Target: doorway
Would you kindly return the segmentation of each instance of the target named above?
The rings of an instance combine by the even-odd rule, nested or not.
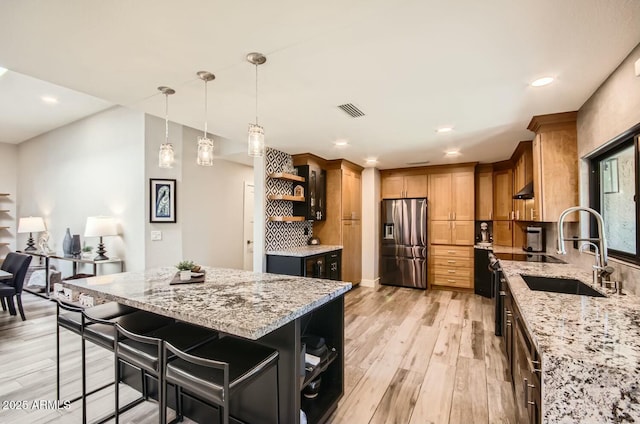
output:
[[[244,181],[244,188],[243,227],[243,248],[244,254],[243,265],[243,269],[249,271],[253,271],[253,261],[254,241],[253,236],[254,214],[254,186],[253,182]]]

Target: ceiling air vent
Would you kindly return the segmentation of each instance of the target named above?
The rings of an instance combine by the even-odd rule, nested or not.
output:
[[[354,118],[360,117],[365,115],[359,108],[354,105],[350,103],[346,103],[348,104],[343,104],[338,106],[339,108],[349,115]]]

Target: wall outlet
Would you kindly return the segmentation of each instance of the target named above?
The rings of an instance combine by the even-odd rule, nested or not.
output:
[[[153,230],[152,232],[151,230],[151,241],[161,241],[162,239],[162,231],[157,230]]]

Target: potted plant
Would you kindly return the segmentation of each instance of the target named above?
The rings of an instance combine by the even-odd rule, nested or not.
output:
[[[85,259],[90,259],[92,254],[93,247],[91,246],[84,245],[82,248],[82,257]]]
[[[191,273],[194,269],[199,268],[196,264],[192,261],[183,260],[176,265],[176,267],[179,271],[180,275],[180,280],[186,281],[187,280],[191,279]]]

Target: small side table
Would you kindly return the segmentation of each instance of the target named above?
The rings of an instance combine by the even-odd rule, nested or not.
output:
[[[45,297],[50,298],[49,275],[49,268],[50,260],[54,259],[72,262],[74,276],[78,273],[78,264],[90,264],[93,268],[93,274],[97,276],[98,265],[113,263],[120,263],[120,272],[124,272],[124,263],[123,259],[117,258],[111,258],[107,260],[97,261],[90,259],[84,259],[80,257],[68,257],[54,253],[46,254],[35,252],[17,251],[20,253],[28,254],[41,259],[44,258],[45,264]]]

